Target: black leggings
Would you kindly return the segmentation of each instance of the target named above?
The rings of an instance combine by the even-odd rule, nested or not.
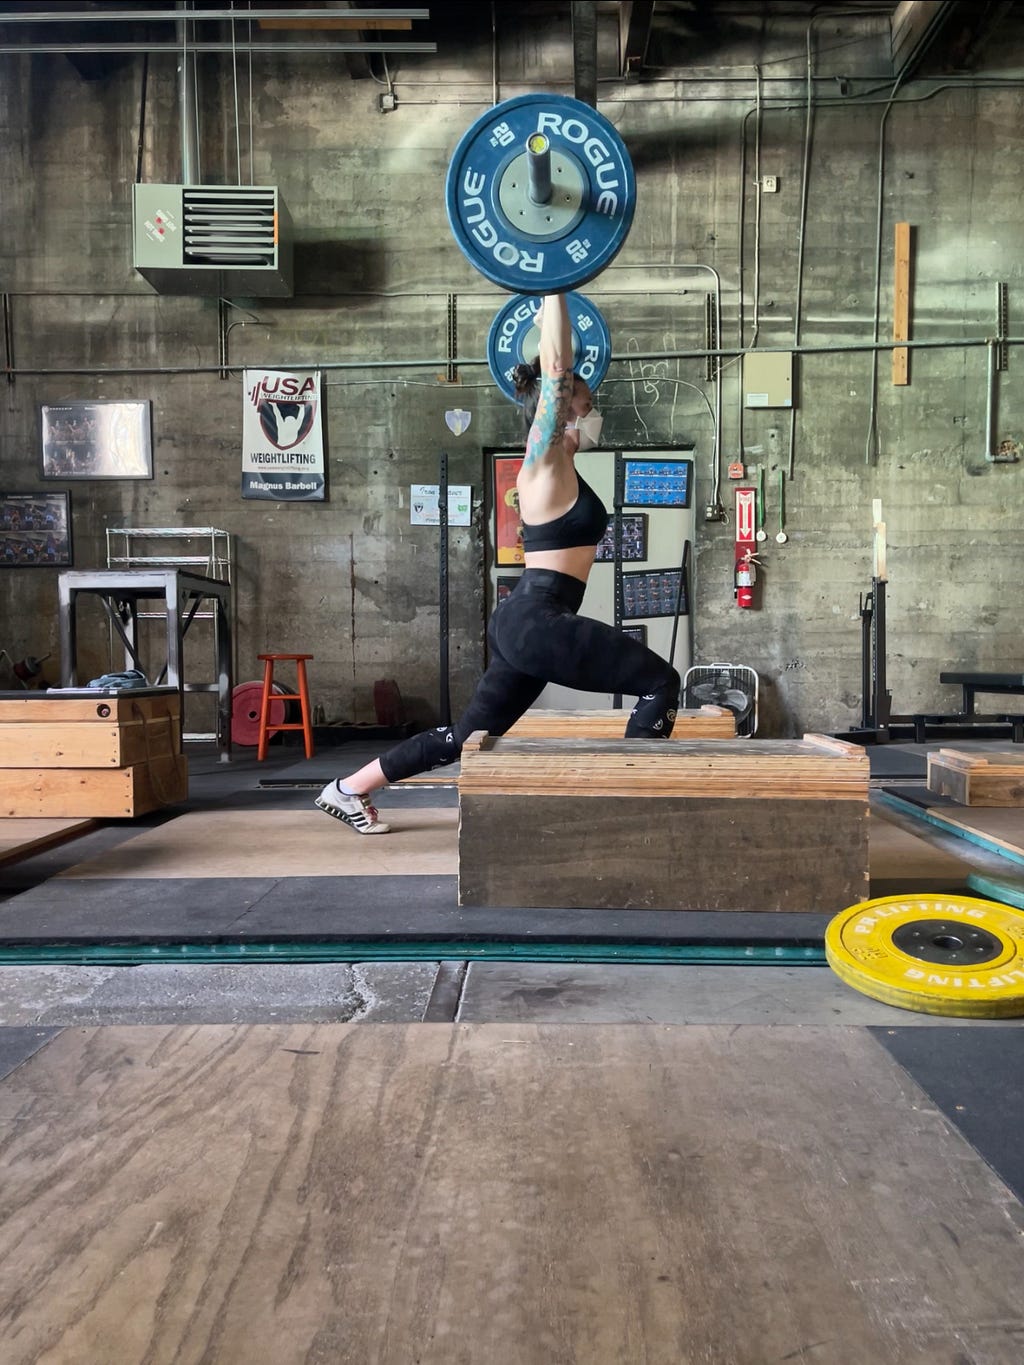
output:
[[[526,569],[511,595],[494,611],[488,630],[491,660],[466,709],[453,726],[439,727],[409,738],[386,752],[379,761],[389,784],[456,760],[468,735],[480,729],[501,736],[530,708],[548,682],[578,690],[620,693],[639,698],[625,728],[625,737],[669,738],[673,729],[681,682],[678,671],[650,649],[606,624],[577,614],[585,589],[584,583],[569,575],[546,569]]]

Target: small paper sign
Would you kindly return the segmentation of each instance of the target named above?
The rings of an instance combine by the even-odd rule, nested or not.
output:
[[[440,525],[439,500],[439,485],[410,485],[410,525]],[[471,521],[471,486],[452,486],[448,490],[448,525],[469,526]]]

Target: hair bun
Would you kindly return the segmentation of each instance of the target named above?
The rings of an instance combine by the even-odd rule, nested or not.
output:
[[[514,388],[518,392],[528,392],[533,386],[539,377],[539,361],[532,364],[521,363],[515,366],[512,375]]]

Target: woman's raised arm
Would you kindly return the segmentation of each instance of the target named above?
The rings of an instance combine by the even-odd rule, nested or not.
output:
[[[572,342],[568,311],[564,295],[554,294],[545,297],[541,306],[539,355],[541,372],[540,395],[527,443],[524,465],[528,466],[540,459],[563,437],[572,399],[574,380],[572,365]]]

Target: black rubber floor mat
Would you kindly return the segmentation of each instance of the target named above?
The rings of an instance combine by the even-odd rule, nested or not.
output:
[[[730,942],[760,945],[821,945],[828,914],[735,912],[633,911],[459,907],[456,876],[412,876],[345,877],[146,879],[112,878],[56,878],[13,897],[0,907],[0,944],[245,941],[299,941],[341,939],[473,939],[527,943],[536,939],[569,942],[606,941],[683,944]]]
[[[871,1028],[876,1038],[910,1075],[1022,1202],[1024,1198],[1024,1088],[1018,1082],[1024,1071],[1024,1026],[985,1024],[962,1028],[918,1026],[893,1029]]]

